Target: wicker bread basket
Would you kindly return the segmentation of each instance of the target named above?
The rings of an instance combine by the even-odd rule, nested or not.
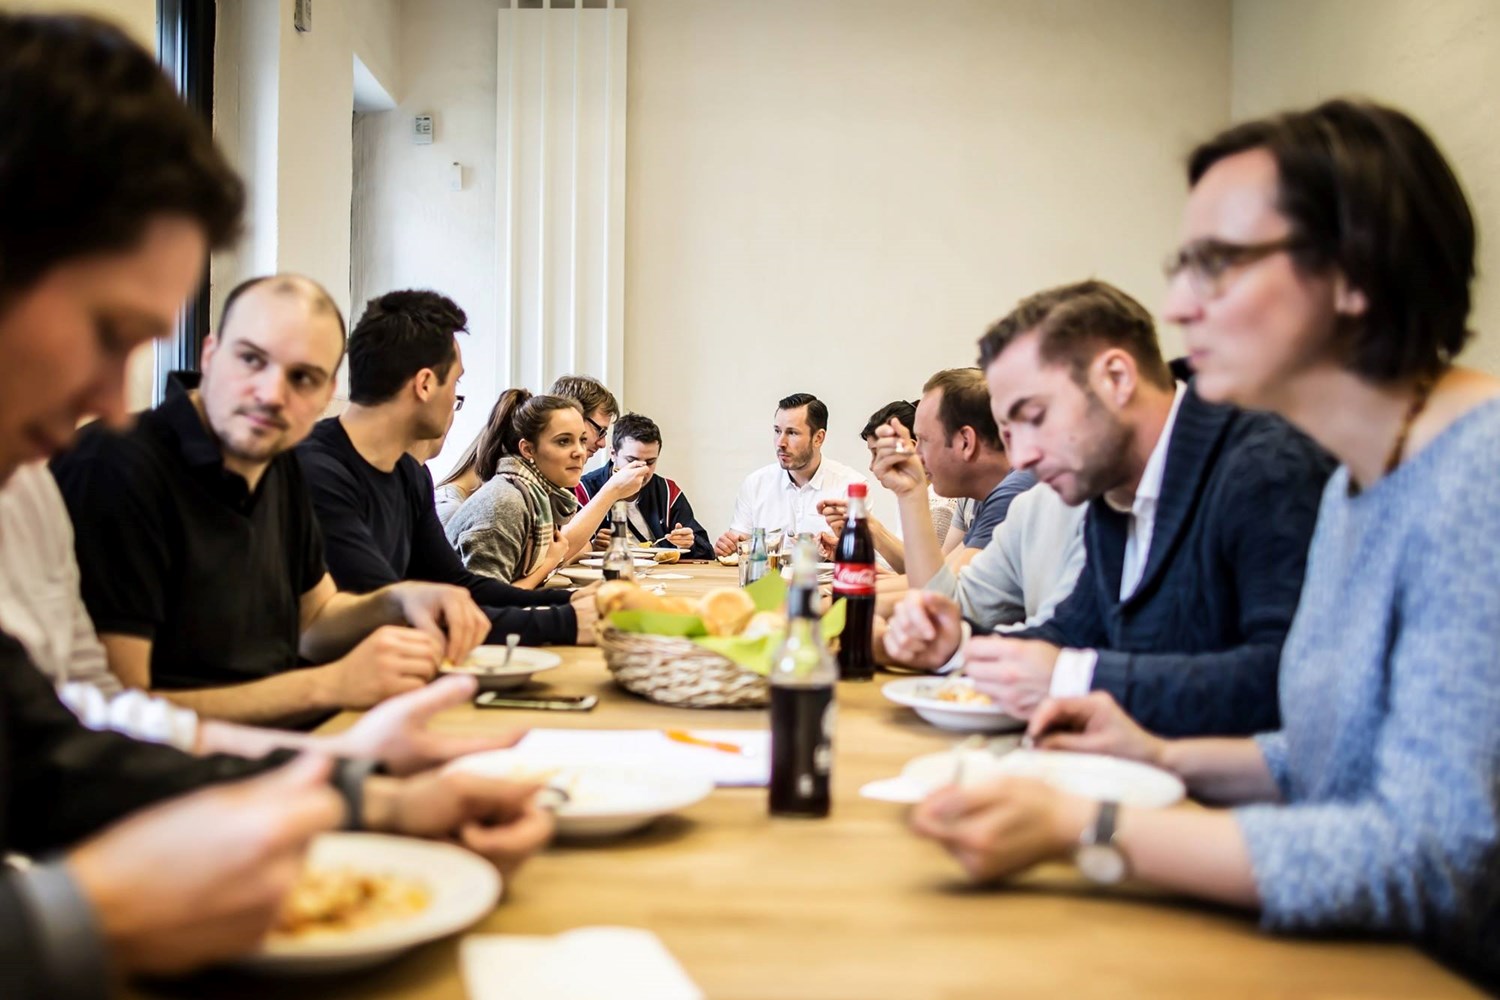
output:
[[[628,691],[659,703],[683,708],[759,708],[769,704],[769,686],[766,678],[742,668],[733,662],[685,638],[624,632],[606,625],[599,635],[598,644],[616,681]]]

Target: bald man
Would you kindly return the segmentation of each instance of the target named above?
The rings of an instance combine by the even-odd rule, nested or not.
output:
[[[84,600],[105,645],[110,668],[126,686],[156,691],[204,716],[239,723],[297,725],[338,710],[364,708],[427,683],[445,656],[460,659],[491,630],[489,620],[463,588],[433,583],[396,583],[365,595],[340,594],[326,569],[319,525],[293,451],[330,402],[345,343],[344,319],[323,288],[303,277],[280,275],[246,282],[229,294],[217,332],[203,346],[201,384],[176,376],[165,402],[122,434],[101,427],[85,430],[76,449],[53,463],[74,524]]]

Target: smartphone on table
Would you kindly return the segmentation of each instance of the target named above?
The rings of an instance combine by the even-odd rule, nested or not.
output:
[[[495,709],[513,709],[547,711],[591,711],[597,704],[597,695],[521,694],[499,691],[484,691],[475,696],[474,703],[476,707]]]

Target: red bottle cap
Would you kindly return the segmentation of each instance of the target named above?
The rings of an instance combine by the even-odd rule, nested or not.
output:
[[[848,488],[848,496],[851,498],[858,498],[863,499],[867,497],[867,484],[863,483],[853,483]]]

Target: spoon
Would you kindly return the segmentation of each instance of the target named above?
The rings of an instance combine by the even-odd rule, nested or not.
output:
[[[507,668],[512,660],[514,652],[519,642],[520,638],[519,634],[511,633],[506,635],[506,652],[504,660],[501,666],[502,670]]]

